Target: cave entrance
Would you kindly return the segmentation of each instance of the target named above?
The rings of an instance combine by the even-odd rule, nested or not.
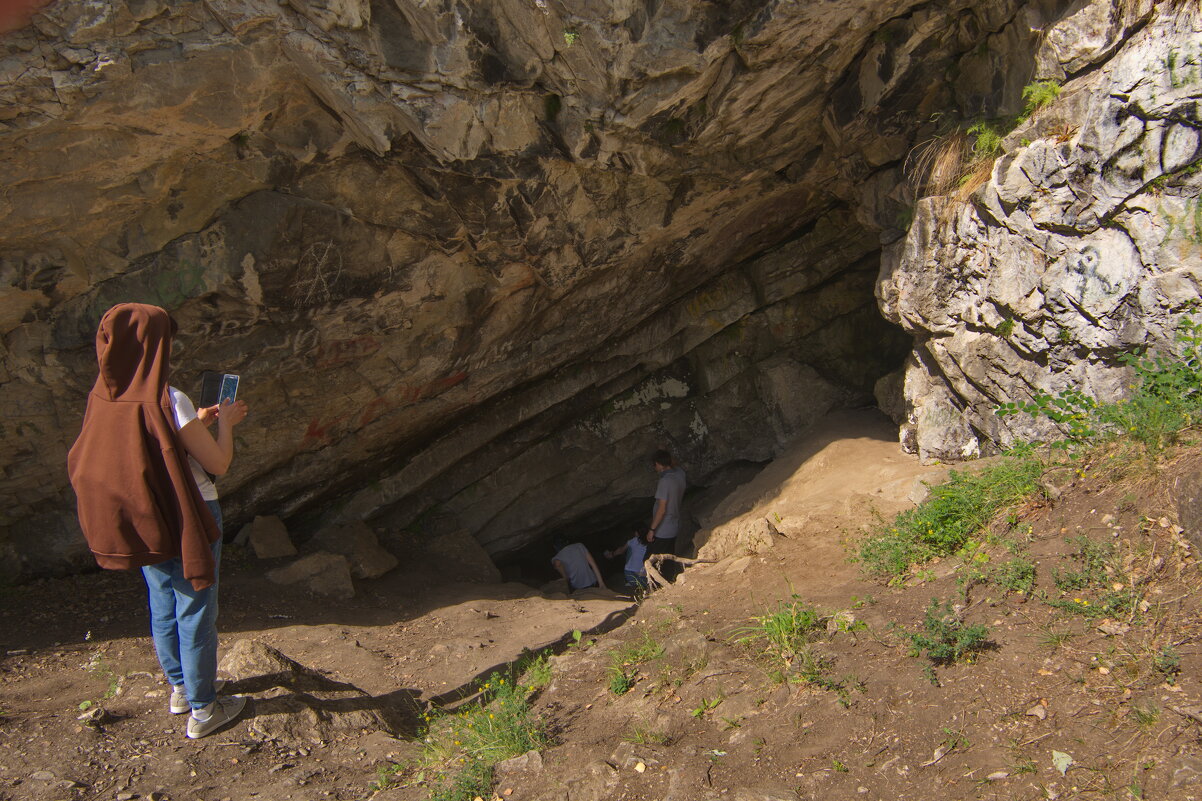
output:
[[[588,512],[566,523],[549,528],[531,543],[516,551],[497,558],[496,563],[505,581],[514,581],[538,587],[560,577],[551,563],[555,550],[551,544],[559,537],[568,542],[580,542],[586,546],[602,571],[606,583],[611,589],[622,590],[624,557],[607,559],[602,555],[604,551],[619,547],[632,536],[636,527],[647,524],[653,504],[653,498],[648,496],[628,499],[604,505]]]
[[[590,550],[609,588],[619,590],[624,586],[625,555],[606,559],[603,554],[624,544],[639,526],[647,526],[654,504],[653,496],[648,495],[605,504],[562,524],[550,527],[531,543],[516,551],[494,558],[504,580],[539,587],[560,577],[550,562],[555,552],[552,543],[560,536],[568,542],[580,542]],[[694,545],[694,536],[700,528],[699,522],[732,491],[753,478],[770,463],[738,460],[700,477],[705,483],[690,484],[684,497],[682,526],[677,553],[690,556]]]

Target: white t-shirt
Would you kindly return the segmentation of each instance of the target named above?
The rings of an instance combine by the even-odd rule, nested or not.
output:
[[[174,387],[168,386],[170,397],[178,428],[182,429],[185,425],[198,418],[194,404],[186,395]],[[194,478],[204,500],[209,501],[218,501],[218,493],[212,481],[201,465],[189,454],[188,459]]]

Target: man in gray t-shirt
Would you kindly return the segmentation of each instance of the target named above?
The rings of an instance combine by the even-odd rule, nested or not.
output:
[[[567,580],[571,591],[594,587],[606,588],[601,573],[593,558],[585,546],[580,543],[567,544],[557,539],[554,544],[556,552],[552,560],[553,565],[563,578]]]
[[[681,519],[681,504],[686,486],[685,472],[680,467],[674,466],[671,454],[665,450],[659,450],[652,457],[653,467],[659,475],[655,496],[655,502],[647,540],[649,544],[648,553],[675,553],[676,539],[680,529]]]

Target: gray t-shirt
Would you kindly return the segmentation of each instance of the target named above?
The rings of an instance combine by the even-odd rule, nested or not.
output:
[[[562,564],[567,576],[570,588],[574,590],[595,586],[597,582],[596,576],[588,562],[588,553],[586,547],[581,543],[573,543],[566,546],[554,555],[553,562],[558,561]]]
[[[686,478],[684,469],[677,467],[664,471],[660,476],[655,493],[656,507],[661,499],[666,501],[665,515],[655,532],[655,539],[669,539],[674,538],[679,534],[681,504],[686,486]]]

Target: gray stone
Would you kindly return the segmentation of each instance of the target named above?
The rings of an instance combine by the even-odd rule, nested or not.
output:
[[[276,649],[258,641],[244,639],[233,642],[218,669],[234,678],[236,688],[253,694],[253,714],[246,717],[246,730],[253,738],[275,740],[288,747],[302,748],[352,736],[369,735],[370,748],[376,749],[382,741],[375,733],[391,736],[412,727],[418,713],[413,701],[402,693],[375,697],[350,684],[331,679],[322,673],[297,663]]]
[[[1195,553],[1202,553],[1202,471],[1176,476],[1170,489],[1171,496],[1176,507],[1178,520],[1190,542]]]
[[[282,520],[275,516],[256,516],[253,521],[249,535],[249,541],[254,550],[257,557],[261,559],[267,559],[284,557],[297,555],[297,551],[290,538],[286,527]]]
[[[488,554],[467,531],[459,530],[435,537],[425,546],[427,551],[440,561],[447,577],[465,581],[498,582],[501,578],[500,572]]]
[[[1184,54],[1178,39],[1185,23],[1162,17],[1129,38],[1135,19],[1117,14],[1110,3],[1088,3],[1049,28],[1040,57],[1048,75],[1079,70],[1087,63],[1104,63],[1097,72],[1067,84],[1059,100],[1009,137],[989,181],[976,193],[977,204],[949,198],[921,200],[907,236],[885,254],[877,293],[884,313],[916,337],[915,358],[906,367],[902,445],[929,460],[955,461],[993,452],[1019,441],[1060,436],[1054,423],[1020,414],[999,419],[993,412],[999,403],[1029,400],[1036,391],[1054,395],[1071,387],[1106,402],[1124,396],[1131,379],[1114,355],[1145,345],[1162,352],[1172,350],[1176,316],[1200,295],[1198,276],[1177,271],[1180,254],[1197,251],[1186,209],[1196,207],[1200,181],[1190,177],[1173,197],[1148,192],[1148,181],[1191,162],[1197,156],[1199,134],[1165,122],[1186,102],[1181,83],[1193,79],[1171,66]],[[1155,107],[1153,115],[1127,111]],[[1102,226],[1100,221],[1114,216],[1118,224]]]
[[[542,773],[544,764],[541,753],[536,750],[531,750],[520,756],[505,760],[498,763],[494,766],[494,776],[497,784],[520,782],[528,782],[536,778]]]
[[[375,533],[362,520],[344,525],[336,525],[323,530],[314,538],[314,542],[324,550],[345,555],[350,565],[351,574],[355,578],[366,579],[377,578],[397,567],[398,559],[380,546]]]
[[[283,585],[302,584],[311,592],[344,600],[354,597],[355,593],[348,561],[343,555],[319,552],[301,558],[287,565],[268,572],[266,577],[272,582]]]
[[[1176,757],[1165,766],[1171,775],[1169,789],[1178,789],[1196,786],[1202,783],[1202,758],[1186,755]]]

